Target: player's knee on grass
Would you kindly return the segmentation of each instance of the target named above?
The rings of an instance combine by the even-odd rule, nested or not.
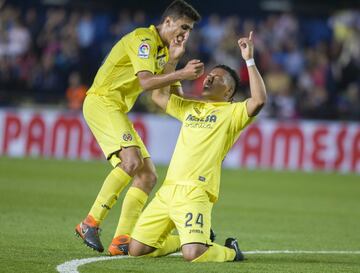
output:
[[[134,177],[139,170],[143,167],[144,162],[139,149],[135,147],[128,147],[130,148],[125,148],[121,150],[119,154],[121,161],[121,162],[118,166],[122,168],[129,176]]]
[[[150,253],[157,249],[151,247],[140,242],[134,239],[131,239],[128,251],[130,256],[132,256],[136,257],[145,255]]]
[[[182,246],[182,252],[184,259],[188,261],[192,261],[202,255],[208,248],[206,245],[197,243],[192,243],[194,244],[186,244]]]

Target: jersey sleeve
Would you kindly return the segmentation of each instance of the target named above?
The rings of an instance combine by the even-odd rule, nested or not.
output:
[[[166,113],[181,121],[183,121],[185,113],[186,113],[187,109],[191,106],[192,102],[182,98],[173,94],[172,94],[168,102],[166,110]]]
[[[153,35],[144,33],[136,33],[138,34],[129,35],[129,39],[123,42],[127,43],[125,47],[127,50],[128,55],[133,66],[135,76],[139,71],[148,71],[154,74],[155,70],[156,59],[157,47],[156,39]]]
[[[181,83],[182,82],[178,81],[172,84],[170,85],[173,87],[182,87]]]
[[[254,120],[254,117],[249,117],[247,112],[246,105],[246,101],[242,102],[235,103],[230,126],[230,132],[231,132],[233,136],[237,135],[248,125]]]

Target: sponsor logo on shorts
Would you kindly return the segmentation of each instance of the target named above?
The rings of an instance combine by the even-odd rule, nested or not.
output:
[[[133,138],[131,134],[129,133],[124,133],[123,136],[123,140],[126,141],[132,141]]]

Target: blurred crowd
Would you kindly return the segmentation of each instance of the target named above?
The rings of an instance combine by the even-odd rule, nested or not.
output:
[[[316,119],[360,120],[360,12],[351,10],[338,11],[328,18],[307,18],[288,13],[269,14],[260,18],[244,18],[237,16],[221,16],[214,14],[205,17],[192,33],[187,46],[187,51],[180,65],[184,65],[189,59],[198,58],[205,62],[207,69],[218,63],[229,65],[238,71],[242,82],[242,91],[236,99],[244,99],[249,93],[247,70],[239,51],[237,41],[240,36],[247,36],[253,29],[256,52],[256,63],[264,78],[270,98],[262,116],[281,119],[295,119],[299,118]],[[157,18],[148,17],[143,11],[130,12],[124,9],[115,14],[72,10],[61,8],[33,8],[25,9],[9,6],[0,8],[0,106],[14,106],[28,104],[60,105],[73,110],[80,110],[87,89],[91,84],[94,76],[102,61],[113,45],[125,34],[137,27],[146,27],[151,23],[158,23]],[[198,96],[201,92],[203,77],[195,81],[183,83],[185,92],[192,96]],[[135,107],[135,111],[156,111],[148,96],[143,95]]]

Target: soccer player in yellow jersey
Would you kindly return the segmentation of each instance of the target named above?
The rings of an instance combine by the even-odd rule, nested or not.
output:
[[[99,226],[105,218],[108,212],[115,203],[120,193],[133,177],[133,183],[127,193],[123,202],[121,214],[116,232],[108,250],[110,255],[120,255],[127,254],[127,248],[130,234],[156,181],[155,167],[145,146],[134,128],[127,115],[141,92],[161,88],[172,85],[176,92],[181,93],[181,85],[177,82],[187,79],[195,79],[203,73],[203,64],[198,60],[192,60],[182,69],[174,71],[178,60],[184,52],[184,45],[194,25],[200,18],[198,12],[186,2],[181,0],[177,0],[170,4],[163,14],[161,22],[158,26],[152,25],[148,28],[139,28],[124,36],[112,49],[97,73],[91,87],[88,91],[83,107],[83,111],[85,119],[107,159],[114,168],[106,178],[100,191],[88,215],[81,223],[77,225],[75,231],[88,246],[100,252],[104,250],[98,234]],[[172,59],[168,60],[170,52]]]
[[[243,102],[232,102],[233,97],[239,85],[239,79],[235,71],[224,65],[219,65],[212,69],[204,80],[202,97],[201,101],[189,100],[170,94],[168,88],[153,91],[152,97],[155,102],[169,114],[182,122],[182,126],[171,162],[164,182],[154,198],[141,215],[134,229],[129,247],[129,254],[133,256],[159,256],[168,254],[181,248],[184,258],[189,261],[200,262],[209,262],[240,261],[244,259],[236,239],[228,238],[223,246],[213,243],[209,240],[211,223],[211,212],[213,204],[218,200],[221,166],[223,159],[242,131],[260,111],[266,100],[266,91],[262,78],[255,65],[253,57],[253,41],[251,32],[248,38],[241,38],[238,42],[243,58],[247,64],[250,81],[251,97]],[[178,230],[179,236],[169,234],[174,227]]]

